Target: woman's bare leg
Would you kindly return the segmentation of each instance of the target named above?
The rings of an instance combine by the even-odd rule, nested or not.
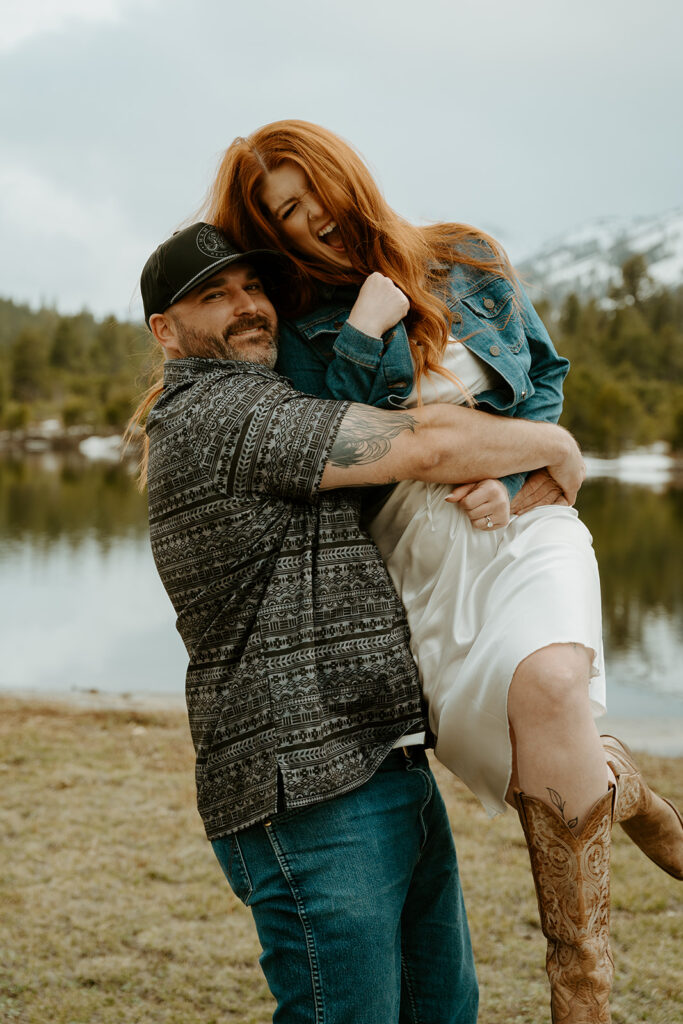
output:
[[[546,965],[551,987],[552,1019],[568,1024],[609,1024],[609,998],[613,973],[609,934],[611,828],[613,820],[619,820],[642,850],[672,876],[683,879],[683,820],[673,806],[650,791],[625,747],[612,737],[600,738],[593,722],[588,693],[592,653],[580,645],[560,644],[543,648],[525,659],[517,668],[509,690],[508,709],[513,756],[512,777],[507,799],[517,807],[529,851],[543,933],[548,941]]]
[[[548,942],[546,966],[551,988],[552,1020],[570,1024],[608,1024],[613,967],[609,943],[609,864],[614,793],[607,792],[609,779],[605,752],[593,721],[588,693],[592,653],[580,645],[558,644],[541,649],[525,659],[516,670],[509,690],[508,708],[514,757],[511,785],[529,851],[543,932]]]
[[[508,697],[508,709],[514,753],[513,784],[528,796],[537,798],[554,807],[574,833],[580,832],[586,816],[597,800],[607,792],[608,782],[615,780],[607,765],[605,752],[593,719],[588,694],[592,653],[583,646],[572,644],[555,644],[535,652],[520,663],[512,679]]]

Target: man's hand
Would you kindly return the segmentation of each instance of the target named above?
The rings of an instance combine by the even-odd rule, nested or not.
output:
[[[534,508],[544,505],[568,505],[569,503],[558,483],[553,479],[545,469],[540,469],[529,474],[524,484],[511,503],[511,513],[516,514],[522,514]]]
[[[585,478],[586,472],[585,464],[580,450],[576,442],[570,433],[564,430],[568,444],[567,451],[561,462],[550,464],[546,467],[549,474],[558,485],[563,493],[568,505],[573,506],[580,488]]]
[[[409,300],[403,292],[387,277],[375,271],[367,277],[361,288],[348,318],[348,324],[365,334],[379,339],[392,327],[405,317],[410,308]]]
[[[455,488],[445,500],[459,505],[468,517],[474,528],[484,530],[504,527],[510,520],[510,503],[507,489],[498,479],[487,479],[476,483],[465,484]]]

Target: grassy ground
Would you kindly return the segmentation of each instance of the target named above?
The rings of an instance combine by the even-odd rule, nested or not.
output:
[[[256,961],[259,950],[250,915],[231,894],[203,834],[194,804],[193,757],[183,713],[76,710],[67,706],[0,700],[0,787],[2,791],[0,831],[0,1021],[4,1024],[264,1024],[271,1019],[272,1003]],[[480,979],[482,1024],[538,1024],[549,1020],[547,987],[543,970],[544,944],[539,928],[526,850],[515,814],[489,824],[476,802],[458,781],[439,769],[438,773],[454,824]],[[617,967],[613,1000],[614,1024],[675,1024],[683,1019],[683,887],[655,868],[616,829],[613,860],[613,947]],[[642,763],[661,792],[683,803],[683,761],[642,756]]]

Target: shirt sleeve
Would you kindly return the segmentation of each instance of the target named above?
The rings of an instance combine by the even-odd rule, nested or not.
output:
[[[301,394],[279,378],[268,375],[234,375],[227,386],[216,385],[212,389],[200,442],[206,469],[217,489],[222,493],[241,499],[274,497],[291,501],[316,502],[323,471],[338,430],[348,406],[349,402],[321,400]]]

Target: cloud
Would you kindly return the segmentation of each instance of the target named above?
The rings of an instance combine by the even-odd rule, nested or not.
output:
[[[0,52],[9,51],[20,46],[34,36],[46,33],[65,32],[78,21],[113,23],[119,20],[125,7],[129,4],[131,0],[4,0],[2,11],[2,22],[0,26]]]
[[[503,235],[514,259],[547,237],[594,216],[645,214],[680,205],[681,141],[671,127],[676,121],[682,69],[677,43],[682,11],[679,0],[660,0],[658,19],[634,0],[576,0],[570,5],[547,4],[547,0],[491,0],[487,5],[424,0],[399,16],[390,0],[322,4],[317,0],[261,0],[257,6],[204,0],[58,0],[53,4],[11,0],[5,38],[24,39],[0,55],[0,168],[12,199],[0,197],[5,243],[13,251],[56,244],[56,224],[63,230],[62,264],[67,253],[74,266],[43,267],[41,292],[36,293],[36,265],[26,258],[2,276],[1,293],[35,300],[46,291],[64,308],[125,309],[140,266],[153,247],[199,206],[221,153],[233,138],[279,118],[295,117],[320,122],[352,141],[369,161],[393,206],[412,220],[463,219]],[[102,276],[98,217],[104,234],[129,257],[129,266]]]
[[[65,188],[32,168],[18,165],[5,166],[0,169],[0,232],[6,241],[0,259],[0,274],[5,292],[22,301],[50,303],[58,298],[60,307],[74,310],[82,308],[86,294],[89,308],[101,314],[114,311],[118,315],[140,317],[141,311],[135,293],[138,269],[147,246],[125,208],[113,197],[86,200],[76,191]]]

